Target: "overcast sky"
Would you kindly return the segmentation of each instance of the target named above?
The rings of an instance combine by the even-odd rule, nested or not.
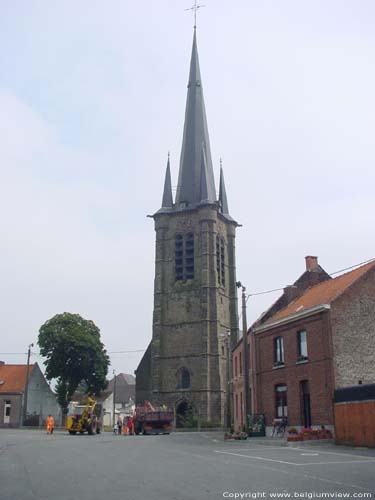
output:
[[[171,153],[172,185],[177,180],[193,28],[191,0],[97,1],[2,0],[0,6],[0,207],[1,213],[0,278],[0,359],[10,363],[25,363],[27,356],[5,354],[26,352],[28,344],[36,341],[40,325],[55,314],[68,311],[93,320],[100,328],[108,352],[145,349],[151,339],[152,327],[155,234],[152,219],[145,217],[160,208],[167,154]],[[282,287],[294,281],[305,269],[304,256],[316,255],[326,272],[333,272],[375,257],[374,215],[375,211],[375,95],[375,2],[371,1],[338,0],[306,2],[287,0],[207,0],[198,13],[198,46],[217,189],[220,156],[223,160],[230,214],[243,225],[237,231],[237,276],[251,293]],[[112,369],[132,373],[142,356],[142,352],[111,355]],[[248,299],[249,324],[277,298],[280,292]],[[31,361],[43,361],[36,354]]]

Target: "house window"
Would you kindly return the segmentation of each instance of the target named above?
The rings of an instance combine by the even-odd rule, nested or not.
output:
[[[185,237],[181,234],[177,234],[175,238],[175,280],[186,280],[194,278],[194,236],[192,233],[188,233]]]
[[[10,416],[11,408],[11,402],[10,400],[6,400],[5,403],[5,416],[8,417]]]
[[[225,286],[225,241],[223,237],[217,236],[216,239],[216,263],[217,279],[219,284],[223,286]]]
[[[181,368],[178,373],[178,388],[181,389],[188,389],[190,386],[190,375],[189,371],[185,368]]]
[[[4,411],[3,422],[4,424],[8,424],[10,423],[11,407],[11,400],[5,400]]]
[[[234,359],[235,363],[234,361],[235,373],[235,377],[239,376],[238,375],[238,366],[237,357],[236,355]]]
[[[280,365],[284,364],[284,352],[283,341],[283,337],[279,336],[281,337],[276,337],[274,340],[274,364],[276,365]]]
[[[239,372],[241,376],[242,374],[242,352],[240,352],[239,355]]]
[[[297,332],[298,352],[298,356],[299,360],[301,360],[308,359],[307,342],[307,335],[305,330]]]
[[[283,384],[282,384],[275,386],[275,401],[276,417],[278,418],[287,417],[287,386]]]
[[[235,414],[237,420],[238,418],[238,394],[236,394],[235,397]]]

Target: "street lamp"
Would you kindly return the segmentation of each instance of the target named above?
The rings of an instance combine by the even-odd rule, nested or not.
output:
[[[31,349],[34,345],[32,342],[28,347],[27,360],[27,364],[26,377],[25,386],[24,399],[23,410],[22,423],[24,426],[26,421],[27,415],[27,409],[28,395],[29,375],[29,367],[30,361]]]
[[[250,414],[249,395],[249,360],[248,356],[247,333],[247,327],[246,304],[246,287],[240,282],[236,282],[237,288],[242,288],[242,313],[243,347],[243,358],[244,380],[244,401],[245,419],[245,423],[246,429],[248,426],[248,415]],[[251,394],[253,400],[253,392],[254,392],[252,387]]]
[[[226,398],[225,427],[228,431],[231,425],[231,362],[230,364],[231,358],[231,354],[230,350],[231,346],[230,343],[231,333],[229,329],[227,332],[219,335],[224,339],[226,350]]]

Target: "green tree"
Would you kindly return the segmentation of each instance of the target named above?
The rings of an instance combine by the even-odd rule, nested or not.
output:
[[[109,364],[109,358],[100,339],[100,331],[93,321],[86,320],[79,315],[65,312],[56,315],[47,321],[40,327],[38,341],[41,355],[46,358],[45,364],[46,368],[46,376],[47,380],[57,379],[56,389],[58,401],[62,408],[64,413],[66,413],[68,405],[75,391],[79,385],[85,385],[89,394],[97,394],[107,386],[106,377]]]

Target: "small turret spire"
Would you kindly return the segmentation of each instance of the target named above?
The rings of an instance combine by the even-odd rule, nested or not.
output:
[[[222,159],[220,159],[220,171],[219,192],[219,204],[221,212],[225,215],[229,215],[229,212],[227,198],[223,172],[222,163]]]
[[[172,208],[173,206],[172,186],[171,183],[170,162],[170,154],[168,151],[168,157],[166,171],[164,186],[163,196],[162,201],[162,208]]]

